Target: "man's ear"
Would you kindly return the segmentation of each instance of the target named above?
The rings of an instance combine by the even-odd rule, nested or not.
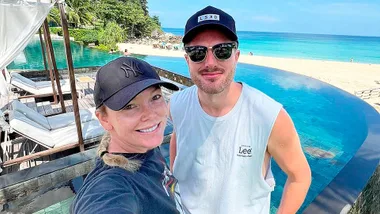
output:
[[[102,126],[105,130],[109,131],[113,129],[113,127],[109,120],[108,115],[104,113],[100,113],[99,111],[96,111],[95,114]]]
[[[235,63],[237,64],[240,54],[240,50],[236,49],[235,58]]]
[[[189,59],[190,61],[188,54],[185,53],[184,56],[186,61],[189,67]]]

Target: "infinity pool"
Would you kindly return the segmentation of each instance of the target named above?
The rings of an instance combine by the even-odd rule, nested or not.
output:
[[[308,206],[316,197],[334,178],[346,164],[355,154],[367,137],[368,128],[363,109],[368,109],[368,104],[353,96],[332,86],[308,77],[274,69],[246,64],[238,64],[236,72],[235,80],[244,82],[262,91],[281,103],[293,119],[301,140],[302,146],[312,170],[312,185],[300,212]],[[73,56],[75,67],[97,66],[102,65],[115,58],[120,56],[82,47],[72,42]],[[44,69],[40,52],[39,41],[32,41],[22,54],[7,69]],[[181,58],[176,58],[145,56],[135,56],[145,60],[155,66],[189,77],[189,73],[185,60]],[[271,212],[275,213],[280,202],[281,196],[286,179],[286,175],[280,170],[277,164],[273,162],[273,170],[276,181],[276,187],[272,195]],[[66,68],[62,41],[54,41],[58,68]]]

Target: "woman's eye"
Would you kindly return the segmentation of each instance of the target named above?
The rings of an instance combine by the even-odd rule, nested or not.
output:
[[[157,100],[161,98],[163,96],[159,94],[156,95],[153,97],[153,100]]]
[[[126,105],[123,109],[124,110],[129,110],[134,108],[135,106],[132,104],[128,104],[130,105]]]

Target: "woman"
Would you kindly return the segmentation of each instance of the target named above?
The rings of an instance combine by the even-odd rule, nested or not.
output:
[[[121,57],[104,66],[97,72],[94,94],[94,100],[97,108],[96,115],[101,124],[108,133],[104,136],[100,145],[95,168],[87,176],[71,207],[71,213],[183,213],[176,184],[176,179],[172,176],[158,147],[162,142],[168,114],[167,106],[161,92],[160,85],[173,90],[179,90],[174,84],[162,81],[152,67],[144,61],[128,57]]]

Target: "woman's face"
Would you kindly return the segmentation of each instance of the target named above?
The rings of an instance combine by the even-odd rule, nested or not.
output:
[[[159,86],[153,86],[146,89],[139,94],[120,111],[114,111],[106,107],[106,114],[102,114],[96,113],[102,125],[110,134],[112,143],[117,143],[125,152],[134,153],[143,153],[162,144],[164,131],[166,124],[168,112],[167,106]]]

